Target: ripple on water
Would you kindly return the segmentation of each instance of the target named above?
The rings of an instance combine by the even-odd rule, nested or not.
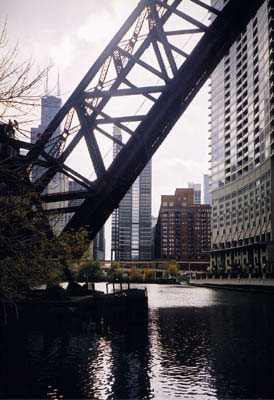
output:
[[[274,358],[274,308],[273,299],[263,295],[218,291],[207,289],[152,285],[148,288],[149,302],[149,320],[146,326],[128,326],[114,331],[110,330],[98,333],[85,331],[78,326],[57,331],[48,327],[44,330],[26,332],[26,338],[17,337],[3,346],[9,357],[9,368],[5,368],[3,375],[6,379],[5,386],[0,386],[0,398],[21,398],[22,392],[26,398],[39,398],[60,399],[64,398],[121,399],[176,399],[263,398],[274,398],[273,381],[273,371],[269,366]]]

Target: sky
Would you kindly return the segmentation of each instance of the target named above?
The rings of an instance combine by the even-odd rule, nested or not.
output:
[[[49,75],[49,88],[54,92],[56,90],[58,70],[60,75],[61,97],[65,101],[112,38],[139,2],[135,0],[29,0],[1,0],[1,9],[0,24],[7,18],[7,30],[10,47],[18,43],[19,56],[23,59],[31,57],[35,65],[34,68],[43,68],[51,61],[55,64]],[[193,101],[153,157],[152,162],[152,215],[157,217],[159,210],[161,195],[174,194],[176,188],[187,187],[188,182],[202,183],[203,175],[208,173],[209,150],[208,145],[208,85],[206,84]]]

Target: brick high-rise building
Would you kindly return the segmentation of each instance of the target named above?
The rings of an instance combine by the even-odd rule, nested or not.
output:
[[[160,209],[156,229],[155,249],[157,258],[162,259],[175,259],[179,261],[190,262],[209,261],[210,247],[210,230],[211,205],[194,204],[194,188],[181,188],[176,190],[174,195],[162,195]]]

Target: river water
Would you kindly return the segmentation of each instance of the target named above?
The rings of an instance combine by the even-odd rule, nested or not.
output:
[[[19,335],[15,332],[10,333],[1,349],[2,360],[1,367],[0,397],[18,399],[149,399],[274,399],[274,295],[202,288],[174,285],[147,285],[149,305],[148,323],[141,325],[135,325],[99,331],[85,321],[64,326],[55,322],[39,328],[35,324]],[[102,289],[104,284],[97,284],[96,289]]]

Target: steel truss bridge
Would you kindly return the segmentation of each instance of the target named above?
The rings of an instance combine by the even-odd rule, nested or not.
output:
[[[221,11],[200,0],[141,0],[137,6],[92,66],[36,143],[32,144],[14,139],[4,134],[0,134],[0,143],[2,147],[9,146],[17,150],[27,149],[26,154],[17,158],[16,162],[9,157],[8,167],[15,170],[19,166],[25,170],[27,177],[38,166],[41,172],[35,182],[25,179],[23,191],[34,191],[41,194],[58,171],[66,175],[81,185],[83,190],[77,193],[62,193],[44,197],[44,201],[56,201],[79,198],[84,199],[83,203],[78,207],[64,209],[59,212],[75,212],[64,230],[77,229],[83,226],[87,226],[92,240],[95,236],[169,133],[177,121],[246,25],[258,10],[264,0],[248,0],[250,1],[229,0]],[[87,167],[94,175],[94,179],[88,179],[76,169],[72,169],[68,164],[68,159],[81,145],[89,156],[90,163]],[[104,156],[105,148],[116,143],[122,147],[115,159],[108,161]],[[118,126],[126,139],[122,142],[112,135],[113,125]],[[15,173],[14,187],[22,185],[22,177],[17,178]],[[55,132],[62,123],[61,135],[56,136]],[[5,180],[5,174],[1,171],[0,180]],[[194,43],[191,50],[187,50],[190,42]]]

